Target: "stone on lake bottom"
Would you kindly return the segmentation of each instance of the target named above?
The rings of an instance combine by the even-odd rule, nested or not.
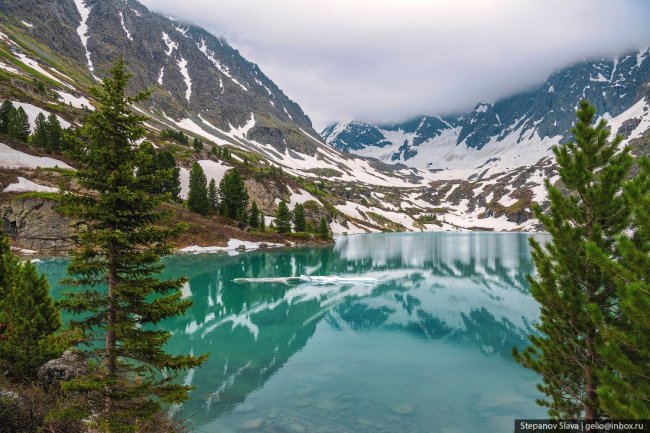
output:
[[[241,430],[255,430],[260,428],[264,424],[264,420],[260,418],[259,418],[247,422],[243,424],[242,423]]]
[[[303,433],[307,431],[307,430],[305,427],[298,423],[294,423],[290,425],[291,430],[297,433]]]
[[[405,403],[403,404],[396,405],[391,407],[392,412],[399,415],[406,415],[411,414],[414,410],[414,405]]]
[[[329,410],[333,410],[337,408],[337,406],[336,402],[329,400],[322,400],[316,405],[320,409]]]

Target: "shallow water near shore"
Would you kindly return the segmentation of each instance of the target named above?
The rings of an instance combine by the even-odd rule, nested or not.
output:
[[[511,357],[511,348],[526,346],[526,337],[538,315],[538,306],[529,294],[525,275],[533,271],[527,234],[513,233],[410,233],[360,235],[340,238],[334,247],[257,251],[236,256],[214,255],[177,256],[166,259],[164,277],[189,277],[182,294],[195,302],[186,315],[160,324],[174,334],[168,350],[178,353],[211,353],[203,367],[181,374],[180,382],[194,386],[189,402],[173,409],[180,416],[189,417],[196,432],[384,432],[497,433],[512,431],[514,418],[544,418],[544,410],[535,404],[537,375],[520,367]],[[56,282],[65,275],[65,260],[47,260],[36,264],[49,278],[56,297],[62,289]]]

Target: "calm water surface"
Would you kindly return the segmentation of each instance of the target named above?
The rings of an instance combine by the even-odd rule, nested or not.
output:
[[[512,431],[514,417],[527,418],[544,417],[544,411],[535,405],[537,377],[514,362],[510,353],[513,346],[523,347],[539,308],[529,294],[525,275],[533,271],[527,235],[486,233],[365,234],[341,238],[334,247],[246,253],[238,256],[204,255],[167,258],[166,277],[187,276],[189,280],[182,292],[195,303],[185,316],[160,324],[174,334],[169,349],[178,353],[211,353],[206,364],[181,376],[180,381],[193,386],[192,399],[176,410],[190,417],[197,432],[370,432],[502,433]],[[303,276],[339,277],[339,279],[282,283],[234,283],[233,279]],[[48,261],[38,264],[53,285],[56,294],[62,289],[55,283],[65,275],[65,261]]]

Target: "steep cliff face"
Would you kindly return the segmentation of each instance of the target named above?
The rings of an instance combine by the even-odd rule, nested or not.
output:
[[[148,107],[175,119],[200,116],[208,122],[223,130],[246,125],[255,114],[256,124],[252,131],[260,139],[277,134],[284,139],[291,136],[295,140],[287,140],[286,146],[313,153],[315,145],[302,135],[298,141],[288,131],[302,129],[315,136],[310,120],[295,102],[290,99],[254,64],[244,58],[223,39],[214,36],[200,28],[152,13],[147,8],[135,1],[109,0],[40,0],[34,1],[6,0],[0,7],[5,22],[18,24],[27,23],[22,30],[36,41],[49,49],[37,52],[44,61],[69,60],[85,67],[83,84],[89,84],[95,76],[100,78],[119,55],[123,56],[134,78],[131,84],[134,89],[154,87],[154,94]]]
[[[64,254],[73,248],[75,244],[74,238],[76,233],[75,222],[63,216],[57,209],[58,203],[54,201],[40,198],[13,199],[9,204],[0,205],[0,221],[2,225],[2,231],[24,248],[46,254]]]

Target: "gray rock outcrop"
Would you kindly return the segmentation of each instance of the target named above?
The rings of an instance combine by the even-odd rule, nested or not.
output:
[[[28,198],[26,199],[17,199],[6,205],[0,207],[0,222],[5,233],[16,241],[21,247],[49,254],[55,254],[67,252],[74,246],[74,223],[57,210],[57,202],[38,198]]]
[[[77,351],[73,349],[68,349],[58,358],[49,361],[38,369],[38,383],[44,389],[50,389],[58,387],[62,382],[74,379],[86,373],[87,369],[86,359]]]

